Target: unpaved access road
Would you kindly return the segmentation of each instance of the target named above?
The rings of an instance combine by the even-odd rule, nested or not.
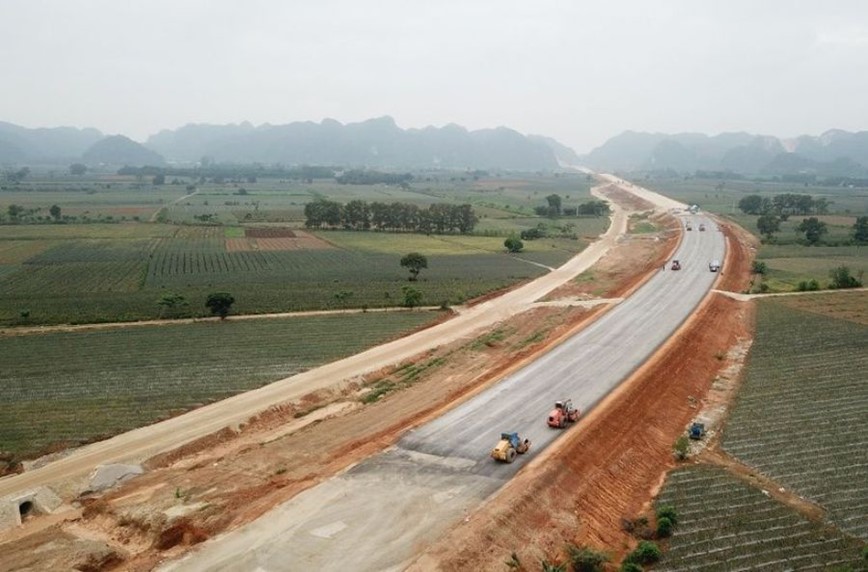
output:
[[[100,464],[136,462],[231,426],[239,424],[274,405],[293,400],[348,379],[398,363],[431,348],[473,335],[477,332],[528,308],[533,302],[587,269],[608,251],[625,232],[628,217],[621,209],[615,208],[612,223],[606,233],[567,263],[551,272],[503,295],[464,310],[451,319],[438,325],[353,356],[328,364],[192,411],[183,415],[80,448],[68,456],[33,470],[0,479],[0,498],[84,476]],[[596,191],[592,191],[599,198],[605,198]]]
[[[570,397],[583,411],[590,409],[640,365],[678,328],[704,297],[718,276],[707,269],[710,259],[724,260],[725,240],[715,223],[704,216],[688,215],[695,227],[704,222],[709,231],[686,232],[675,256],[682,262],[682,271],[661,270],[630,298],[548,353],[439,418],[406,434],[395,447],[361,462],[344,473],[306,491],[252,523],[203,544],[196,552],[165,566],[162,570],[257,570],[262,571],[319,570],[397,570],[405,568],[416,554],[500,489],[518,470],[563,433],[548,428],[544,421],[555,400]],[[534,441],[532,451],[511,465],[497,463],[487,456],[502,431],[516,431]]]

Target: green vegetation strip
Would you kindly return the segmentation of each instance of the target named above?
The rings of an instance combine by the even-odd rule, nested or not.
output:
[[[726,451],[801,495],[825,507],[832,522],[851,534],[868,541],[868,458],[865,453],[868,440],[868,350],[868,326],[850,321],[801,311],[772,300],[759,302],[756,335],[745,380],[725,431],[723,445]],[[859,304],[858,298],[840,294],[841,298]]]
[[[25,458],[60,444],[78,444],[145,425],[199,405],[222,399],[361,351],[403,334],[437,318],[429,312],[399,312],[217,322],[61,333],[0,337],[0,355],[4,356],[0,377],[0,400],[4,408],[0,420],[0,451]]]
[[[821,524],[809,521],[793,510],[771,498],[761,490],[747,485],[720,468],[705,466],[694,466],[675,470],[669,475],[657,501],[657,506],[672,505],[677,510],[678,520],[669,544],[655,570],[674,572],[701,570],[705,572],[811,570],[859,570],[861,543]]]

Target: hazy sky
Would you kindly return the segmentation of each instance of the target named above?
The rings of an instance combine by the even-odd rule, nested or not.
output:
[[[66,125],[97,128],[109,134],[122,133],[141,141],[157,131],[190,123],[284,123],[330,117],[347,123],[390,114],[402,128],[457,123],[473,129],[506,125],[522,132],[553,136],[583,153],[623,130],[714,133],[740,130],[786,137],[834,128],[868,130],[868,1],[728,0],[581,1],[577,0],[283,0],[0,0],[0,119],[30,127]]]

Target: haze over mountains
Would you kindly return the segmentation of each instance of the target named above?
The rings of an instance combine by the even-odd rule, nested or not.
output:
[[[595,170],[608,171],[649,171],[670,170],[682,173],[692,173],[698,170],[708,171],[731,172],[746,175],[775,176],[803,173],[828,176],[864,177],[868,174],[868,131],[852,132],[830,130],[819,136],[803,136],[790,140],[769,136],[744,133],[725,133],[713,136],[695,133],[671,134],[626,132],[610,139],[604,144],[581,158],[581,163]]]
[[[332,165],[389,168],[489,168],[511,170],[550,170],[558,167],[558,157],[573,161],[578,159],[570,149],[549,138],[526,136],[505,127],[472,131],[453,124],[440,128],[402,129],[388,116],[357,123],[342,124],[329,118],[320,123],[298,122],[282,125],[188,125],[175,130],[165,130],[153,135],[142,145],[122,136],[104,137],[98,131],[67,128],[32,130],[0,122],[0,163],[84,161],[89,164],[129,165],[133,166],[199,162],[205,157],[217,162],[299,165]],[[53,144],[64,135],[64,145]]]
[[[204,158],[220,163],[252,163],[294,165],[324,165],[397,169],[427,168],[550,171],[561,165],[583,165],[599,171],[673,171],[686,174],[698,171],[730,172],[748,176],[776,176],[796,174],[853,177],[868,177],[868,131],[852,132],[831,130],[819,136],[802,136],[791,140],[745,133],[728,133],[712,136],[696,133],[673,134],[626,132],[612,138],[583,157],[554,139],[536,135],[525,135],[505,127],[470,131],[453,123],[440,128],[401,129],[390,116],[344,125],[334,120],[255,126],[248,123],[223,125],[193,124],[151,135],[143,145],[121,135],[107,136],[95,129],[55,128],[30,129],[0,121],[0,164],[67,164],[78,161],[93,166],[196,164]]]

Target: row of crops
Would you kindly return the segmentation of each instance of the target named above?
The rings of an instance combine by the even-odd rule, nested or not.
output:
[[[18,248],[5,250],[15,263],[0,264],[0,323],[15,324],[77,323],[204,315],[204,300],[210,292],[221,290],[232,292],[237,301],[233,311],[245,313],[401,305],[408,274],[399,264],[401,254],[392,253],[401,237],[360,238],[361,248],[354,248],[352,236],[342,238],[343,247],[312,250],[227,252],[223,230],[212,227],[178,228],[178,236],[122,239],[72,239],[53,241],[19,241],[31,243],[31,249]],[[429,267],[413,287],[422,292],[424,305],[454,304],[544,273],[544,269],[528,261],[555,267],[583,246],[576,240],[565,246],[561,241],[525,253],[519,258],[486,249],[493,238],[462,238],[467,244],[445,241],[435,237],[412,237],[413,245],[428,245],[436,254],[429,255]],[[188,304],[168,314],[158,303],[167,293],[183,296]],[[32,254],[23,261],[17,258],[23,250]]]
[[[429,312],[392,312],[200,323],[0,337],[0,355],[4,356],[0,377],[0,400],[3,404],[3,414],[0,418],[0,450],[22,456],[30,455],[58,443],[77,443],[141,426],[189,408],[246,391],[342,357],[356,353],[421,326],[438,316]]]
[[[759,303],[756,336],[746,377],[726,428],[723,440],[724,450],[774,479],[785,487],[825,507],[831,520],[843,530],[868,541],[868,383],[868,326],[852,321],[801,311],[773,301]],[[848,300],[859,302],[851,295]]]
[[[679,521],[659,568],[668,571],[705,570],[864,570],[868,536],[868,386],[865,375],[868,365],[868,326],[859,313],[868,301],[868,294],[849,292],[798,299],[768,299],[759,302],[756,331],[746,376],[723,432],[723,450],[772,479],[783,488],[824,508],[823,521],[810,520],[762,490],[719,467],[698,464],[671,472],[655,503],[676,506]]]
[[[671,473],[657,500],[657,506],[674,506],[677,512],[678,524],[660,563],[655,569],[670,572],[684,572],[698,570],[710,572],[771,571],[855,569],[860,565],[862,543],[820,523],[809,521],[794,510],[769,497],[767,493],[744,483],[724,470],[716,467],[697,465],[676,470]]]

